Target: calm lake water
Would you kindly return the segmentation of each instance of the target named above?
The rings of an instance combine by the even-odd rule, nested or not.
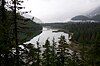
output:
[[[65,36],[66,41],[69,43],[70,43],[68,39],[68,35],[69,36],[67,33],[61,32],[54,32],[52,31],[57,31],[59,29],[52,29],[47,27],[43,27],[42,32],[42,33],[38,35],[29,41],[25,43],[31,43],[35,45],[36,47],[36,43],[37,41],[41,44],[39,45],[44,45],[46,40],[48,39],[52,45],[52,43],[53,37],[57,43],[58,42],[61,35]]]

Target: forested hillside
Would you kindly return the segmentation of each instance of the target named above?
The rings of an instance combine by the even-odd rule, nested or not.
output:
[[[24,42],[25,42],[29,40],[35,36],[41,33],[42,27],[40,24],[38,24],[31,20],[27,18],[25,18],[19,14],[17,13],[17,18],[16,18],[18,23],[18,39],[19,39],[19,41],[20,41],[24,39]],[[6,23],[6,27],[11,28],[12,31],[14,28],[13,26],[14,25],[14,22],[13,19],[15,19],[13,18],[13,12],[12,11],[8,11],[6,9],[5,18],[6,18],[6,22],[5,23]],[[0,22],[1,24],[2,22]],[[0,21],[1,21],[1,18]],[[1,10],[1,9],[0,9]],[[2,16],[1,16],[2,17]],[[27,38],[26,37],[27,37]],[[26,39],[25,39],[26,38]]]
[[[49,26],[53,28],[57,28],[62,29],[68,33],[71,34],[72,39],[69,39],[72,41],[72,45],[73,47],[71,48],[75,50],[73,51],[78,51],[81,55],[82,56],[84,57],[82,58],[84,62],[82,62],[86,65],[84,66],[91,66],[91,64],[94,64],[92,66],[99,66],[100,64],[100,52],[99,54],[100,50],[100,47],[99,49],[100,45],[100,22],[70,22],[66,23],[57,23],[59,24],[55,23],[44,24],[44,26]],[[77,46],[77,49],[74,48]]]
[[[100,50],[100,23],[99,22],[97,23],[88,23],[90,22],[83,23],[79,22],[81,23],[69,23],[66,25],[67,29],[68,30],[70,30],[68,31],[73,33],[73,35],[71,41],[75,42],[75,43],[80,45],[80,47],[84,47],[83,48],[82,52],[83,50],[84,59],[88,62],[92,61],[93,64],[97,66],[99,66],[100,64],[100,52],[99,54]],[[92,59],[87,61],[86,57],[89,56],[90,56],[90,59]]]
[[[79,15],[74,17],[70,20],[89,20],[91,19],[83,15]]]
[[[69,22],[67,23],[47,23],[42,25],[45,26],[50,26],[52,28],[57,28],[66,30],[68,33],[73,33],[74,35],[72,37],[73,41],[81,42],[82,41],[87,43],[85,44],[89,44],[89,41],[91,43],[96,40],[99,41],[100,40],[99,36],[100,37],[99,33],[100,35],[100,23],[98,22],[75,22],[77,23],[73,22]],[[97,37],[98,37],[98,38],[97,39]]]

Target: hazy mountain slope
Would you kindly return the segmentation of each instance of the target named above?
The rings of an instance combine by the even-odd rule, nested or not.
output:
[[[97,7],[93,10],[88,12],[88,14],[87,12],[85,16],[81,15],[76,16],[71,19],[72,20],[89,20],[100,21],[100,5],[99,7]]]
[[[87,14],[87,16],[92,17],[96,15],[100,15],[100,6],[94,9],[94,10]]]
[[[28,18],[32,20],[37,23],[43,23],[39,18],[35,17],[32,16],[28,14],[25,14],[21,16],[25,16],[23,17]]]

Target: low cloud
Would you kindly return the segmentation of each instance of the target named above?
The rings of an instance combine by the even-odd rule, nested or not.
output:
[[[28,2],[24,3],[24,6],[26,6],[26,10],[32,10],[32,11],[31,15],[34,16],[35,16],[43,21],[48,22],[53,21],[51,22],[56,21],[65,21],[70,18],[74,16],[79,14],[83,14],[91,10],[92,10],[97,7],[100,6],[100,0],[29,0]]]

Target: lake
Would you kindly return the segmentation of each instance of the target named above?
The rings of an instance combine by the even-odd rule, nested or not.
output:
[[[53,37],[55,40],[55,42],[58,42],[61,35],[62,36],[63,34],[63,37],[64,35],[66,40],[69,44],[70,42],[68,38],[69,35],[66,33],[62,32],[58,32],[56,31],[60,29],[52,29],[49,27],[43,27],[42,31],[43,32],[30,40],[31,41],[25,42],[27,43],[31,43],[35,45],[36,48],[36,42],[38,41],[40,45],[44,45],[46,40],[48,39],[52,45],[52,43]]]

